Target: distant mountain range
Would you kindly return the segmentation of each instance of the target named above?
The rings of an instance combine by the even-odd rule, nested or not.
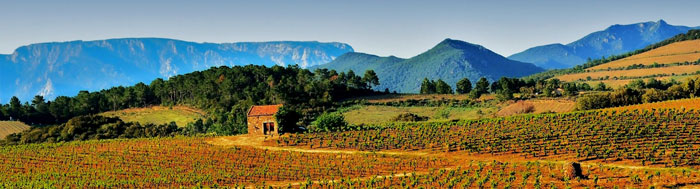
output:
[[[272,42],[249,42],[216,44],[212,43],[197,43],[170,39],[154,38],[127,38],[91,41],[76,41],[34,44],[18,48],[10,55],[0,55],[0,102],[6,103],[11,96],[18,96],[23,101],[29,101],[35,95],[42,95],[49,99],[62,95],[75,95],[80,90],[98,90],[121,85],[132,85],[139,82],[148,82],[160,77],[167,78],[171,76],[202,70],[215,66],[229,66],[253,64],[270,66],[275,65],[298,65],[303,68],[326,63],[345,53],[354,51],[351,46],[343,43],[299,42],[286,41]]]
[[[586,62],[588,58],[594,59],[598,59],[604,56],[608,56],[621,54],[636,50],[661,41],[678,34],[685,33],[689,30],[695,28],[684,26],[676,26],[670,25],[663,20],[655,22],[648,22],[625,25],[613,25],[602,31],[597,31],[569,44],[553,44],[534,47],[507,57],[510,59],[525,62],[533,63],[538,66],[548,69],[554,69],[569,68]]]
[[[352,70],[358,74],[363,74],[365,70],[372,69],[376,72],[380,80],[380,85],[374,88],[381,90],[387,88],[392,91],[411,93],[419,92],[421,82],[423,78],[436,79],[441,79],[450,84],[454,88],[457,81],[465,77],[475,82],[481,77],[485,77],[493,81],[505,76],[510,77],[520,77],[543,71],[543,69],[531,64],[510,60],[479,45],[451,39],[445,39],[430,50],[409,59],[403,59],[395,57],[382,57],[361,53],[347,53],[327,64],[313,67],[310,69],[323,68],[345,71]]]

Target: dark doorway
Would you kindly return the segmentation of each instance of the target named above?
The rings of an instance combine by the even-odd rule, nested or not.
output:
[[[273,122],[269,122],[267,123],[263,123],[263,131],[265,135],[273,134],[275,130],[274,128],[274,124]]]

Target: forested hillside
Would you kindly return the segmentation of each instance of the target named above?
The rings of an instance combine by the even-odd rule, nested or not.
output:
[[[510,60],[482,46],[462,41],[450,39],[446,39],[424,53],[405,60],[394,57],[380,57],[356,53],[342,56],[335,60],[318,67],[344,71],[353,70],[359,73],[363,70],[372,69],[379,75],[380,83],[375,89],[382,90],[386,89],[403,93],[418,93],[423,78],[443,80],[454,88],[458,80],[465,78],[475,82],[482,77],[495,81],[502,77],[520,77],[540,72],[545,70],[532,64]]]
[[[253,65],[278,66],[297,65],[303,68],[326,63],[347,52],[353,52],[352,47],[344,43],[307,41],[240,42],[236,43],[202,43],[160,38],[123,38],[103,40],[58,42],[33,44],[17,48],[12,54],[0,55],[0,103],[7,103],[12,95],[26,100],[37,94],[51,100],[58,96],[75,95],[81,90],[95,91],[121,85],[128,86],[141,82],[148,82],[156,78],[164,78],[220,66],[236,66]]]
[[[31,124],[52,124],[63,123],[76,116],[96,114],[101,112],[154,105],[188,105],[208,111],[208,119],[204,120],[201,132],[212,132],[220,134],[232,134],[245,133],[246,112],[251,105],[285,103],[286,110],[295,112],[300,116],[300,121],[308,123],[318,114],[333,107],[335,100],[350,96],[372,93],[368,85],[376,81],[376,75],[369,74],[364,78],[353,73],[340,73],[323,69],[314,72],[295,66],[282,67],[278,66],[269,67],[248,65],[244,66],[228,67],[224,66],[172,77],[167,80],[157,79],[148,84],[141,83],[128,87],[121,86],[95,92],[82,91],[75,97],[60,96],[55,100],[46,102],[41,96],[37,96],[30,102],[23,103],[14,96],[10,103],[0,106],[0,120],[12,119],[24,121]]]
[[[571,68],[584,63],[590,59],[598,59],[602,57],[607,57],[641,49],[647,46],[661,41],[676,35],[685,33],[692,29],[698,29],[699,27],[676,26],[668,24],[663,19],[655,22],[647,22],[624,25],[613,25],[601,31],[594,32],[580,39],[565,45],[560,43],[539,46],[528,49],[522,52],[511,55],[508,58],[519,61],[533,63],[538,66],[549,69],[558,69]]]
[[[567,74],[584,73],[593,71],[596,67],[600,70],[604,69],[608,72],[608,66],[612,70],[637,69],[642,68],[653,68],[653,62],[651,66],[647,61],[632,61],[632,65],[626,65],[625,67],[615,66],[615,64],[608,64],[608,63],[629,58],[635,56],[643,54],[675,43],[700,39],[700,30],[690,30],[686,33],[677,35],[657,43],[653,44],[641,49],[618,55],[610,56],[606,58],[598,59],[592,59],[581,65],[578,65],[572,68],[564,69],[550,70],[528,76],[527,78],[549,78]],[[681,48],[669,48],[665,50],[662,50],[662,53],[650,53],[653,54],[659,54],[667,56],[671,55],[675,56],[678,54],[697,54],[696,50],[688,50],[691,49],[698,49],[698,47],[691,42],[689,45],[682,45]],[[684,56],[679,60],[665,62],[665,64],[673,64],[673,66],[686,65],[689,63],[697,61],[693,56]],[[661,67],[664,65],[656,65],[656,67]]]

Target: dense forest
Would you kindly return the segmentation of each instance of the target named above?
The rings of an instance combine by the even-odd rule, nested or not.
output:
[[[0,120],[19,120],[37,126],[62,124],[74,117],[95,114],[106,111],[155,105],[188,105],[208,111],[207,119],[200,123],[202,133],[233,134],[245,133],[246,112],[252,105],[285,103],[285,111],[293,111],[299,118],[299,123],[309,123],[323,112],[333,108],[338,99],[354,96],[376,93],[370,89],[379,82],[375,73],[369,69],[363,76],[357,75],[353,71],[337,73],[335,70],[319,69],[313,72],[294,66],[283,67],[279,66],[270,67],[249,65],[232,67],[223,66],[172,77],[166,80],[157,79],[148,84],[141,83],[128,87],[121,86],[95,92],[82,91],[75,97],[58,96],[54,101],[46,101],[42,96],[37,96],[29,102],[22,102],[14,96],[8,104],[0,106]]]

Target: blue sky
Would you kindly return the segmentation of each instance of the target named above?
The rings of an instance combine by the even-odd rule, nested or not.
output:
[[[197,1],[163,0],[141,1],[125,0],[120,1],[90,0],[43,1],[31,0],[0,0],[0,54],[9,54],[19,46],[42,42],[78,40],[90,40],[129,37],[161,37],[200,42],[224,42],[290,40],[338,41],[352,45],[357,51],[381,55],[395,55],[401,57],[410,57],[425,51],[445,38],[452,38],[480,44],[500,54],[507,56],[534,46],[555,43],[568,43],[594,31],[601,30],[612,24],[626,24],[663,19],[673,25],[700,26],[700,1],[685,0],[663,1],[568,1],[558,0],[536,1],[523,0],[511,1],[443,1],[371,0],[335,1],[323,0],[293,1],[289,0],[223,1],[205,0]]]

